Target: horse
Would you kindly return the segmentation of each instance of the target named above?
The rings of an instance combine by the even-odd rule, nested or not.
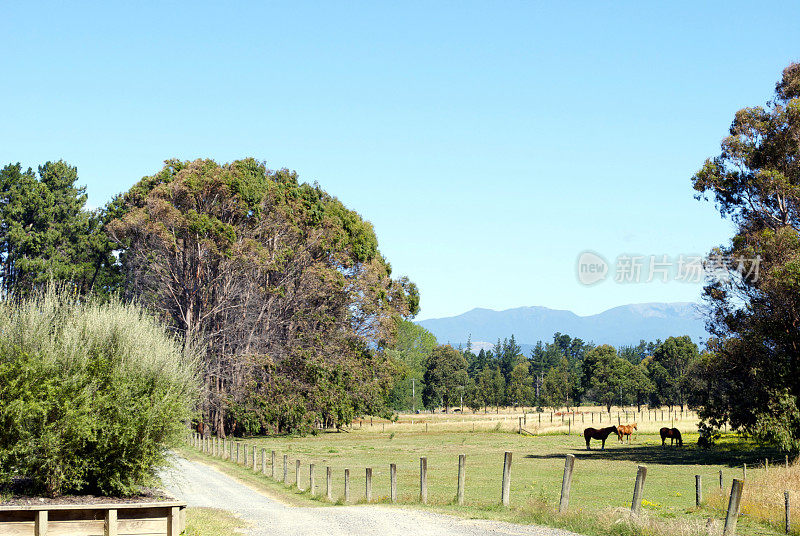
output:
[[[621,425],[617,427],[617,432],[620,442],[623,442],[623,436],[627,436],[628,440],[630,444],[631,436],[634,430],[637,430],[638,423],[634,423],[629,425]]]
[[[678,446],[683,446],[683,443],[681,433],[677,428],[672,428],[662,427],[660,430],[660,434],[662,441],[662,447],[665,446],[665,442],[666,438],[671,438],[671,447],[676,439],[678,442]]]
[[[605,441],[611,433],[619,434],[616,426],[605,427],[607,428],[597,429],[589,427],[584,430],[584,434],[586,445],[587,450],[590,450],[590,440],[592,439],[601,440],[602,442],[601,450],[604,450]]]

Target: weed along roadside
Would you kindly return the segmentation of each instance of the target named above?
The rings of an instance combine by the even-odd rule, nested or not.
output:
[[[239,474],[263,479],[268,488],[297,500],[322,505],[365,504],[395,504],[402,507],[423,508],[461,516],[550,525],[587,534],[608,534],[616,523],[630,525],[632,533],[671,534],[680,523],[682,533],[706,533],[708,527],[725,528],[727,534],[780,534],[784,526],[784,494],[780,492],[779,518],[762,519],[748,513],[753,507],[737,507],[743,496],[739,487],[739,499],[716,487],[703,499],[701,481],[715,479],[719,471],[731,479],[742,469],[714,464],[699,465],[700,456],[708,456],[707,461],[719,461],[706,453],[685,449],[680,455],[687,456],[687,464],[679,464],[677,449],[661,449],[658,437],[640,436],[641,446],[634,448],[613,446],[598,452],[579,449],[580,439],[556,435],[531,438],[509,433],[427,433],[411,434],[323,434],[301,438],[255,438],[238,441],[244,449],[260,448],[295,460],[296,469],[288,480],[280,480],[281,473],[265,455],[257,465],[237,463],[222,451],[202,457]],[[324,492],[315,481],[314,466],[325,467]],[[202,450],[203,439],[195,434],[188,439],[193,451]],[[791,464],[770,471],[796,472]],[[728,502],[738,513],[728,515]],[[351,478],[362,474],[361,485]],[[647,464],[636,463],[639,457],[648,460]]]

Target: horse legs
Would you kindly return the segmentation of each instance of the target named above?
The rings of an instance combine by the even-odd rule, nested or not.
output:
[[[602,439],[602,443],[601,450],[604,450],[605,439],[606,438]]]
[[[591,450],[590,447],[590,441],[591,441],[590,437],[585,437],[586,445],[587,450]]]

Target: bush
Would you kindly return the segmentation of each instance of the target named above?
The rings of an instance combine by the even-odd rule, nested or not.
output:
[[[38,491],[54,496],[66,493],[97,493],[107,495],[132,495],[143,485],[154,483],[157,471],[168,464],[168,451],[180,439],[185,429],[183,423],[190,418],[197,388],[195,359],[185,356],[180,343],[173,339],[157,321],[137,307],[114,300],[103,303],[91,298],[79,300],[68,294],[51,289],[43,294],[19,301],[0,301],[0,481],[27,478]]]

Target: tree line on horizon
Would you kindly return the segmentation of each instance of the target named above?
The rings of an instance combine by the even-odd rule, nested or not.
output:
[[[498,412],[500,407],[569,407],[587,403],[605,406],[608,410],[612,406],[685,406],[695,401],[696,378],[703,355],[689,336],[669,337],[664,341],[646,342],[618,348],[605,344],[597,345],[557,332],[551,342],[538,341],[528,356],[524,355],[514,336],[498,341],[491,350],[481,349],[475,353],[469,340],[465,348],[437,344],[435,336],[420,326],[404,320],[400,327],[396,344],[389,354],[399,362],[402,378],[396,382],[390,398],[393,409],[400,411],[441,408],[445,411],[454,406],[466,406],[475,411],[488,411],[491,406]]]

